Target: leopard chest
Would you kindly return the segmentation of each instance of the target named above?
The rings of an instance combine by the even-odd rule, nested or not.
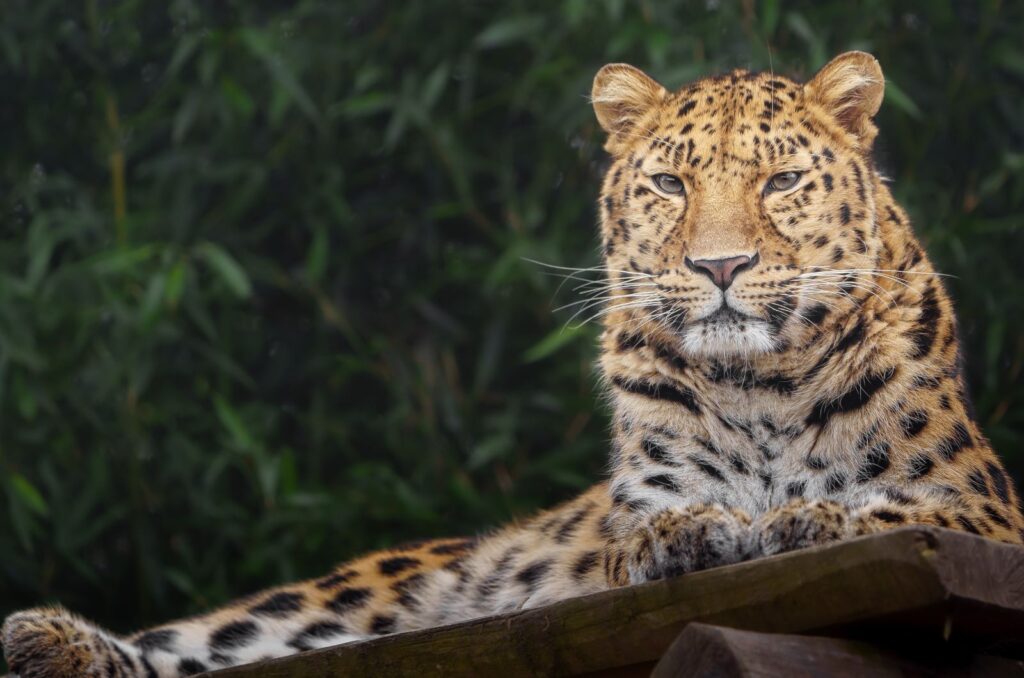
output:
[[[866,498],[871,488],[863,479],[863,452],[847,439],[852,433],[825,432],[806,423],[807,413],[782,398],[730,393],[730,397],[712,401],[698,412],[683,412],[661,404],[634,413],[618,440],[621,461],[613,475],[613,489],[652,509],[688,503],[718,503],[739,507],[754,516],[798,498],[825,498],[854,505]]]

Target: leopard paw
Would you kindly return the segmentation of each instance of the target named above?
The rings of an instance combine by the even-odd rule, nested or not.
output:
[[[810,501],[799,499],[767,512],[757,519],[751,532],[753,543],[751,550],[756,555],[768,556],[840,540],[852,535],[849,512],[844,506],[827,500],[814,500]]]
[[[630,583],[638,583],[741,561],[745,556],[744,546],[748,537],[750,518],[740,510],[710,505],[696,505],[687,507],[666,509],[649,517],[633,534],[626,547],[628,555],[627,568]]]
[[[104,676],[104,658],[114,654],[110,640],[104,639],[97,629],[61,607],[29,609],[12,614],[5,621],[0,632],[5,658],[13,676],[20,678],[69,678],[73,677],[90,678]],[[134,675],[124,673],[116,675]]]

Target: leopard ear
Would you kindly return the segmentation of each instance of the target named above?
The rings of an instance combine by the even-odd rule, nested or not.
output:
[[[617,135],[626,133],[636,125],[638,119],[648,110],[662,101],[667,95],[667,91],[658,83],[640,70],[628,64],[615,63],[606,65],[599,70],[594,79],[591,97],[595,113],[601,127],[613,138]]]
[[[870,145],[878,131],[871,120],[881,106],[884,93],[884,77],[878,61],[870,54],[858,51],[850,51],[837,56],[823,67],[804,87],[805,95],[835,117],[843,127],[855,135],[865,147]]]

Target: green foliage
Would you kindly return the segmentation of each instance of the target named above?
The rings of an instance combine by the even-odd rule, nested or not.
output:
[[[602,164],[601,137],[585,99],[594,71],[608,60],[638,63],[669,85],[737,66],[807,75],[838,51],[857,47],[877,54],[889,78],[879,157],[897,192],[958,297],[980,420],[1019,478],[1024,470],[1024,306],[1020,217],[1024,196],[1024,18],[1020,7],[992,3],[628,2],[617,0],[549,2],[266,2],[6,0],[0,7],[0,123],[7,132],[0,162],[0,469],[0,611],[57,599],[120,630],[199,610],[268,583],[317,574],[335,560],[406,538],[472,532],[568,496],[600,476],[607,439],[606,413],[594,386],[594,324],[563,332],[568,315],[551,309],[573,297],[529,258],[573,267],[597,264],[594,203]]]

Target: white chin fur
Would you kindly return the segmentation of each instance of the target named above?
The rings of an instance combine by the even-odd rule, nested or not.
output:
[[[690,355],[708,357],[743,356],[770,352],[774,347],[774,341],[767,328],[767,324],[761,321],[748,321],[743,323],[742,329],[735,323],[702,322],[686,329],[681,338],[684,351]]]

